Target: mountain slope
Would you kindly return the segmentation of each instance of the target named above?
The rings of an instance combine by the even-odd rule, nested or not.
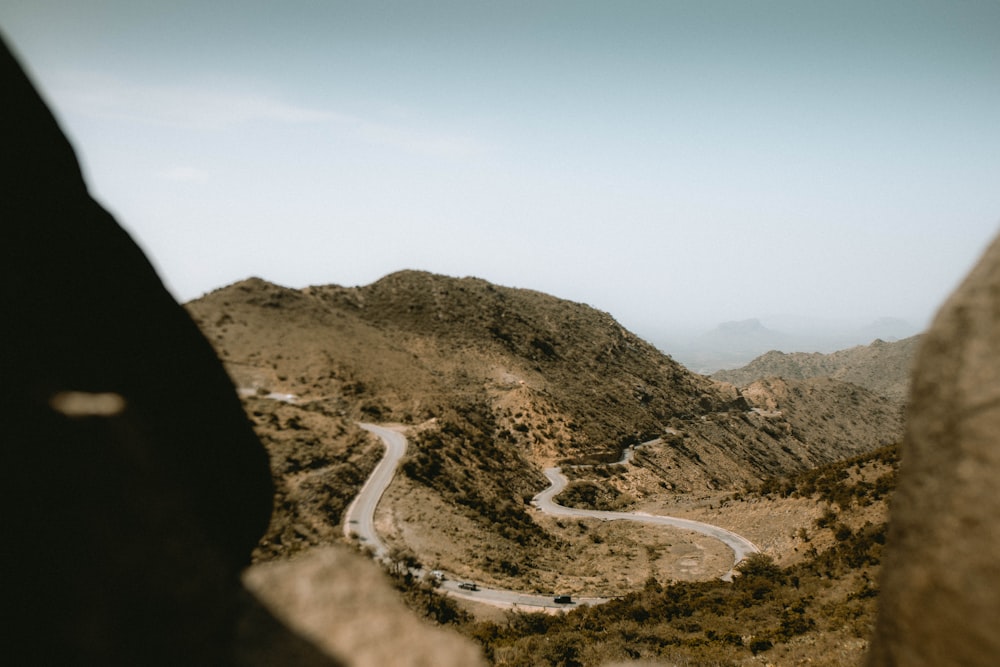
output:
[[[665,493],[746,486],[769,476],[797,471],[864,452],[899,438],[899,413],[891,403],[859,388],[832,381],[799,386],[795,382],[748,392],[692,373],[619,325],[609,314],[534,291],[496,286],[482,280],[404,270],[364,287],[321,286],[295,290],[252,279],[219,289],[187,305],[241,388],[259,396],[293,394],[294,404],[248,397],[247,407],[271,452],[280,495],[275,524],[257,556],[269,559],[330,540],[344,504],[373,462],[371,448],[355,451],[364,439],[352,421],[400,422],[412,426],[401,488],[411,490],[388,504],[420,501],[435,508],[433,521],[386,527],[390,544],[422,539],[441,554],[453,553],[452,571],[480,568],[483,582],[536,570],[548,562],[558,577],[567,567],[559,558],[562,528],[535,523],[525,501],[547,484],[540,470],[556,463],[615,461],[627,445],[661,438],[643,449],[643,464],[612,480],[637,501]],[[843,420],[837,412],[850,406]]]
[[[527,426],[538,435],[534,453],[545,458],[602,453],[617,455],[621,441],[658,435],[668,420],[725,408],[738,397],[720,393],[716,384],[685,369],[618,325],[610,316],[587,307],[535,292],[497,287],[476,279],[455,279],[416,272],[401,272],[363,288],[313,287],[298,292],[253,279],[213,292],[187,306],[216,345],[238,383],[278,390],[335,406],[354,417],[421,423],[459,401],[490,405],[500,418],[499,429]]]
[[[910,366],[921,336],[917,335],[895,342],[886,342],[878,339],[866,346],[858,346],[828,354],[814,353],[787,353],[771,351],[757,358],[742,368],[715,372],[711,377],[717,380],[729,382],[739,386],[745,386],[756,380],[775,376],[787,379],[803,379],[819,377],[827,377],[854,384],[896,401],[904,401],[908,393]]]
[[[691,372],[620,326],[609,314],[534,291],[500,287],[475,278],[460,279],[405,270],[363,287],[326,286],[292,290],[253,279],[213,292],[187,306],[218,349],[239,384],[291,393],[351,417],[419,424],[457,406],[481,406],[491,415],[493,431],[517,444],[529,460],[539,464],[576,457],[617,457],[625,445],[662,435],[668,427],[680,424],[695,432],[710,414],[747,411],[751,407],[738,390]],[[849,442],[817,455],[827,460],[857,453]],[[780,460],[780,445],[773,454]]]

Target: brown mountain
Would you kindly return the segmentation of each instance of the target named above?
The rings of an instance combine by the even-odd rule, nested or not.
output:
[[[827,377],[857,385],[879,395],[901,402],[906,400],[909,388],[910,366],[921,337],[917,335],[895,342],[888,342],[878,339],[866,346],[858,346],[828,354],[799,352],[791,353],[771,351],[755,359],[745,366],[737,369],[719,371],[711,375],[713,379],[728,382],[742,387],[767,377],[780,377],[787,380]]]
[[[635,501],[667,492],[739,487],[771,475],[797,471],[870,450],[899,438],[900,420],[895,405],[862,389],[834,381],[785,383],[746,392],[689,371],[619,325],[608,313],[533,291],[496,286],[482,280],[404,270],[364,287],[321,286],[295,290],[252,279],[217,290],[186,306],[223,358],[237,384],[258,396],[246,399],[248,410],[271,453],[279,489],[278,520],[257,557],[267,558],[333,539],[341,510],[372,464],[377,450],[358,433],[354,420],[399,422],[415,426],[403,470],[415,496],[440,505],[442,512],[469,517],[510,558],[529,558],[530,548],[543,549],[552,538],[528,517],[525,501],[546,485],[540,469],[559,462],[617,460],[624,446],[664,436],[660,443],[643,449],[644,470],[606,482],[626,487]],[[295,404],[261,398],[268,394],[294,394]]]

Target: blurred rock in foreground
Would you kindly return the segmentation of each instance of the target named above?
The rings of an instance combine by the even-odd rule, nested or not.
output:
[[[879,619],[869,659],[869,666],[995,665],[1000,654],[1000,468],[1000,240],[995,241],[960,287],[943,306],[922,343],[915,364],[898,487],[891,504],[891,525],[883,568]]]

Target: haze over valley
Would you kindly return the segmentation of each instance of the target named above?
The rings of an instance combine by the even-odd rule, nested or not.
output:
[[[645,332],[645,338],[695,372],[706,374],[737,368],[768,352],[775,351],[790,353],[829,353],[861,345],[867,345],[877,340],[891,342],[911,337],[921,332],[910,322],[898,318],[882,317],[872,321],[838,321],[776,316],[763,321],[757,318],[721,323],[709,330]]]

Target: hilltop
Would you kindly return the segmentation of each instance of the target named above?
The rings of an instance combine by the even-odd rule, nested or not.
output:
[[[624,446],[660,436],[670,430],[684,430],[691,437],[715,435],[735,446],[749,435],[762,443],[759,458],[719,445],[740,468],[750,462],[749,473],[729,471],[733,480],[816,465],[871,449],[892,439],[895,433],[853,433],[860,441],[815,448],[806,430],[775,413],[766,424],[751,411],[756,405],[736,388],[693,373],[618,324],[609,314],[535,291],[502,287],[474,278],[461,279],[405,270],[363,287],[319,286],[295,291],[254,278],[219,290],[187,305],[239,385],[294,395],[301,401],[350,418],[419,424],[444,418],[456,408],[467,417],[478,411],[479,424],[535,465],[580,458],[617,458]],[[875,397],[865,395],[861,412],[888,408]],[[836,404],[841,387],[833,384],[806,393],[826,392]],[[742,416],[720,430],[718,415]],[[810,450],[788,458],[781,445]],[[706,454],[712,446],[702,442],[691,453]],[[782,402],[794,401],[799,393],[791,392]]]
[[[878,339],[866,346],[857,346],[827,354],[798,352],[786,353],[772,350],[752,361],[742,368],[719,371],[713,374],[711,378],[744,387],[756,381],[771,377],[780,377],[788,380],[827,377],[863,387],[874,393],[900,402],[905,401],[909,388],[910,365],[922,336],[917,335],[899,341],[889,342]]]

